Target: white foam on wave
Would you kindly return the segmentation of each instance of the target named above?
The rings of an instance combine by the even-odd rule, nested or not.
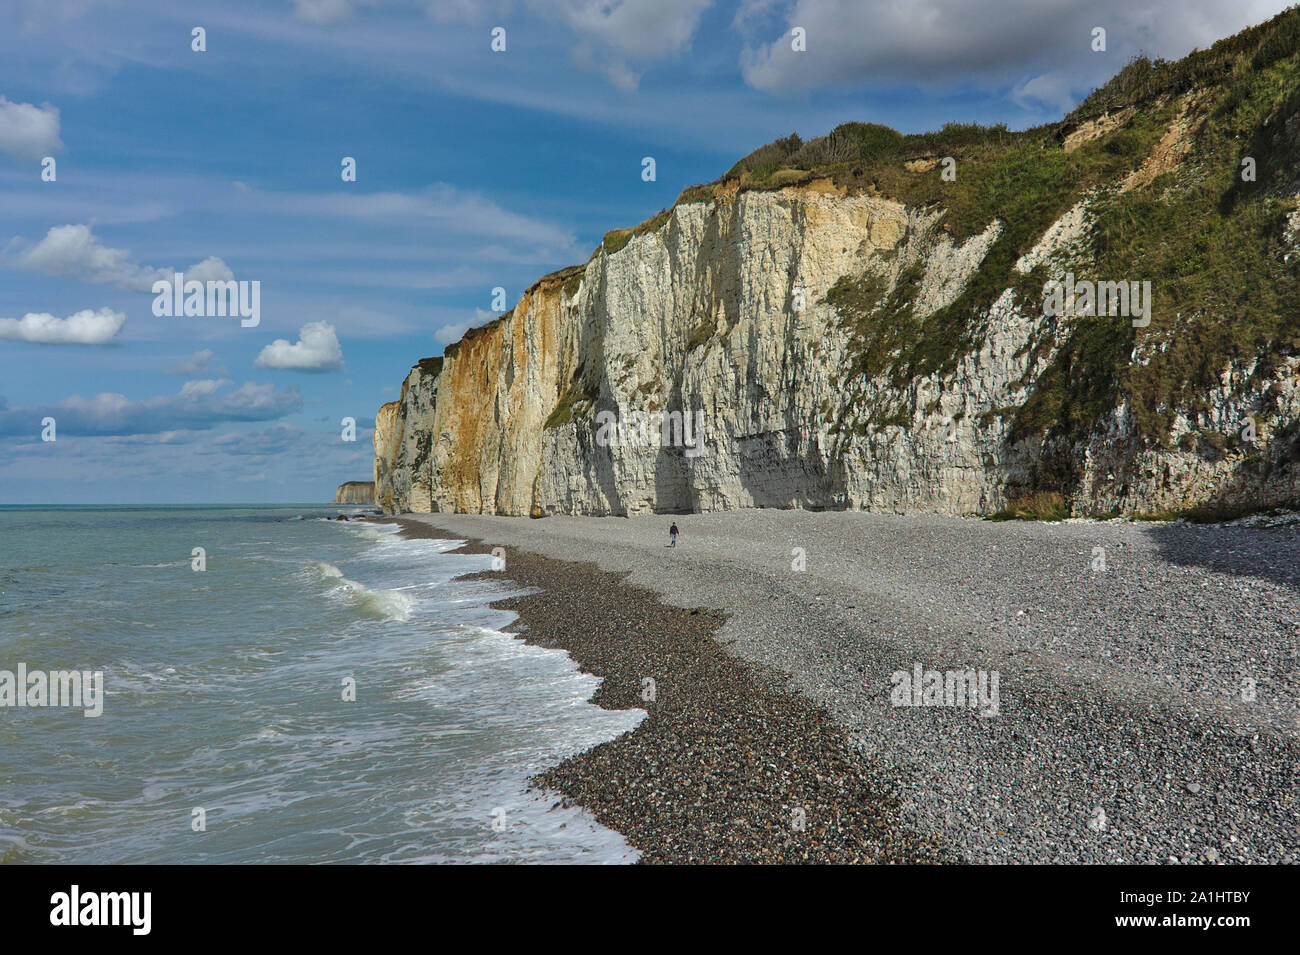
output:
[[[326,562],[313,562],[307,569],[323,580],[336,581],[332,591],[346,597],[365,615],[380,619],[409,620],[414,607],[413,601],[408,597],[394,590],[371,588],[344,576],[341,568]]]
[[[365,540],[376,541],[384,541],[399,540],[400,526],[395,524],[383,524],[371,522],[338,522],[346,529]]]
[[[359,610],[366,614],[380,618],[388,618],[404,621],[410,620],[414,602],[403,594],[388,590],[373,590],[346,578],[342,578],[342,583],[352,596]]]
[[[584,809],[552,809],[553,803],[529,791],[530,776],[573,755],[635,729],[647,715],[644,710],[605,710],[591,702],[601,680],[587,673],[564,651],[530,645],[504,629],[515,617],[511,612],[488,608],[488,603],[519,591],[505,579],[457,583],[457,578],[491,568],[492,555],[456,553],[466,542],[455,538],[407,539],[397,524],[337,522],[361,548],[346,556],[332,556],[340,565],[317,563],[313,571],[329,592],[342,594],[375,612],[411,623],[394,627],[383,645],[400,651],[400,677],[387,687],[387,698],[395,703],[419,702],[430,708],[430,724],[421,737],[439,766],[439,786],[432,795],[411,793],[402,809],[405,826],[440,834],[427,845],[415,839],[380,855],[385,862],[543,860],[634,862],[637,855],[622,836],[599,825]],[[514,822],[513,833],[480,839],[478,814],[482,806],[505,808]]]

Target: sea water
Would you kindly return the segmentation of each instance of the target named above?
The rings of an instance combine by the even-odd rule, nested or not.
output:
[[[329,521],[340,510],[302,507],[80,508],[0,507],[0,670],[103,672],[103,714],[87,718],[82,708],[0,706],[0,861],[12,863],[629,862],[637,857],[619,834],[599,826],[584,810],[560,806],[558,794],[529,789],[531,775],[637,726],[644,711],[605,711],[588,702],[598,684],[561,651],[533,647],[502,631],[515,617],[486,604],[517,592],[506,577],[471,582],[456,578],[491,568],[491,556],[455,553],[457,540],[401,540],[394,524]]]

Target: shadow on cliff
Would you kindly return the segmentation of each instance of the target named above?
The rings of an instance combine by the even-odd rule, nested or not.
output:
[[[829,476],[820,460],[778,454],[765,435],[760,438],[741,439],[738,481],[753,502],[745,506],[784,509],[799,507],[816,510],[833,508]],[[706,462],[710,453],[706,443],[705,454],[695,458],[688,457],[682,447],[660,448],[655,461],[655,513],[674,514],[696,513],[701,509],[695,469],[698,462]],[[764,446],[758,451],[746,445],[760,440]]]
[[[800,507],[811,510],[842,509],[834,503],[830,474],[819,454],[789,455],[780,446],[791,438],[792,430],[784,432],[769,432],[739,439],[739,480],[757,507],[785,508]]]
[[[608,514],[615,516],[626,516],[626,511],[614,472],[613,459],[608,448],[599,447],[594,440],[592,431],[579,429],[578,435],[579,451],[579,459],[590,463],[586,474],[589,484],[594,486],[604,499]]]
[[[689,514],[699,510],[697,501],[691,491],[691,465],[683,448],[661,447],[656,455],[654,467],[656,495],[653,511],[658,514]]]
[[[1217,446],[1203,448],[1198,441],[1197,450],[1213,461],[1221,459],[1225,453],[1238,456],[1214,497],[1180,513],[1186,522],[1144,524],[1143,533],[1158,545],[1161,557],[1168,563],[1186,567],[1200,567],[1216,573],[1239,577],[1252,577],[1300,591],[1300,524],[1271,527],[1228,526],[1227,521],[1274,512],[1300,511],[1300,473],[1296,472],[1300,457],[1300,426],[1292,424],[1280,429],[1258,452],[1229,433]],[[1264,409],[1276,413],[1276,408]]]

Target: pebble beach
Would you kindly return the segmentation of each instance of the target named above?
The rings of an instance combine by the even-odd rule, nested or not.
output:
[[[404,534],[465,540],[469,553],[504,547],[502,576],[530,592],[495,605],[516,612],[521,639],[566,650],[582,668],[603,680],[592,702],[610,709],[640,707],[650,715],[635,730],[569,759],[535,778],[535,785],[589,810],[641,852],[642,862],[1049,863],[1294,863],[1300,853],[1298,596],[1300,537],[1294,525],[1271,528],[1081,521],[1045,524],[853,513],[756,510],[679,516],[680,546],[666,548],[670,516],[525,519],[443,514],[403,516]],[[998,705],[981,709],[899,693],[900,674],[993,673]]]

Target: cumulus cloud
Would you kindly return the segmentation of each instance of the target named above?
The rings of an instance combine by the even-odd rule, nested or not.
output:
[[[180,429],[150,434],[140,434],[107,436],[103,440],[110,445],[157,446],[174,446],[190,444],[205,437],[205,432],[193,431],[185,429]]]
[[[210,256],[201,261],[184,269],[184,274],[187,281],[192,280],[203,282],[214,281],[234,281],[234,273],[224,261],[218,257]]]
[[[444,346],[460,340],[468,329],[484,324],[498,316],[477,307],[473,319],[461,322],[455,322],[446,324],[437,329],[434,334],[435,339]]]
[[[129,250],[105,246],[87,224],[74,224],[52,227],[40,242],[26,247],[17,256],[14,263],[18,268],[39,272],[49,276],[74,279],[93,284],[112,284],[124,290],[150,292],[155,281],[172,279],[174,269],[143,266],[131,262]],[[234,274],[221,258],[209,257],[183,270],[188,278],[200,281],[219,280],[233,280]]]
[[[514,10],[514,0],[422,0],[425,9],[429,16],[440,22],[449,23],[481,23],[488,19],[499,20]]]
[[[651,63],[678,55],[688,46],[712,0],[527,0],[528,10],[539,18],[563,25],[577,42],[572,52],[575,64],[584,69],[605,75],[613,85],[628,92],[637,89],[642,70]],[[415,0],[432,18],[441,23],[501,24],[517,6],[512,0]],[[318,26],[328,26],[347,20],[362,6],[381,6],[385,0],[293,0],[297,19]]]
[[[255,361],[256,367],[309,372],[325,372],[342,370],[343,364],[342,350],[333,326],[325,322],[306,323],[301,329],[298,342],[292,343],[284,339],[278,339],[263,348]]]
[[[1098,0],[1086,5],[1067,0],[1004,0],[994,5],[957,0],[791,0],[778,4],[752,0],[743,4],[734,24],[743,34],[764,30],[766,42],[751,42],[741,55],[744,80],[755,88],[776,92],[876,80],[924,85],[952,80],[1007,85],[1050,71],[1058,75],[1039,81],[1039,92],[1049,92],[1047,102],[1063,103],[1062,85],[1081,93],[1118,71],[1131,56],[1140,53],[1176,58],[1282,11],[1286,0],[1243,0],[1229,5],[1217,0],[1183,0],[1175,16],[1160,0]],[[1105,54],[1091,52],[1091,30],[1099,24],[1107,29],[1108,50]],[[792,51],[790,30],[797,25],[806,31],[807,51]]]
[[[632,92],[639,84],[641,68],[653,62],[677,55],[688,46],[704,11],[710,6],[710,0],[558,0],[534,1],[531,5],[538,13],[562,20],[582,40],[573,52],[574,61],[581,67],[603,73],[615,87]]]
[[[710,5],[710,0],[544,0],[534,0],[532,6],[537,12],[559,17],[577,33],[595,39],[612,48],[643,59],[658,58],[678,53],[690,42],[702,14]]]
[[[436,330],[434,334],[435,340],[445,346],[457,341],[461,338],[471,325],[467,320],[466,322],[450,323],[442,326]]]
[[[1048,73],[1035,76],[1017,85],[1012,92],[1013,101],[1030,109],[1037,104],[1043,104],[1066,114],[1077,104],[1077,100],[1070,86],[1068,79],[1058,74]]]
[[[39,162],[42,158],[63,148],[60,138],[60,114],[57,108],[47,103],[39,107],[32,104],[11,102],[0,94],[0,150],[21,161]]]
[[[481,23],[486,18],[498,18],[511,12],[515,5],[514,0],[293,0],[295,15],[304,22],[319,25],[328,25],[345,20],[352,16],[356,7],[378,7],[386,4],[422,7],[431,18],[444,23]]]
[[[585,71],[603,74],[613,86],[623,92],[629,93],[636,92],[639,87],[642,72],[634,69],[621,57],[605,55],[598,51],[589,43],[581,43],[572,50],[571,57],[574,65]]]
[[[0,408],[0,435],[32,435],[38,433],[40,420],[48,415],[56,419],[60,435],[117,435],[160,434],[185,430],[206,430],[223,423],[269,421],[281,418],[302,409],[302,396],[297,388],[281,389],[271,384],[245,383],[232,391],[224,391],[230,382],[218,382],[216,388],[206,382],[187,382],[179,394],[134,401],[115,393],[101,393],[90,399],[74,395],[55,405],[25,408]]]
[[[0,340],[53,345],[102,345],[110,343],[120,331],[125,321],[125,314],[106,308],[96,310],[82,310],[67,318],[59,318],[48,313],[28,313],[22,319],[0,318]]]
[[[442,22],[478,22],[484,15],[507,12],[514,4],[509,0],[502,2],[495,0],[405,0],[404,5],[423,6],[428,15]],[[293,0],[295,16],[303,22],[318,26],[329,26],[349,19],[358,7],[366,7],[398,4],[402,0]]]
[[[780,0],[740,0],[732,24],[735,29],[742,30],[765,18],[770,17],[775,10],[782,5]]]

